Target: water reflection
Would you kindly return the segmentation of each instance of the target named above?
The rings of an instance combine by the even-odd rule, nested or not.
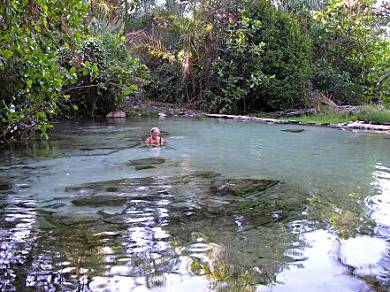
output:
[[[336,256],[338,247],[338,241],[336,236],[324,230],[317,230],[302,234],[302,238],[306,243],[306,248],[291,249],[286,254],[296,259],[296,262],[287,266],[284,271],[277,275],[275,283],[271,286],[259,286],[258,291],[268,291],[270,287],[274,291],[306,291],[308,286],[313,291],[370,291],[371,288],[362,280],[357,280],[349,274],[349,268],[339,263]]]
[[[367,198],[367,205],[372,211],[371,217],[375,220],[376,223],[385,227],[390,225],[390,168],[386,166],[379,162],[376,166],[376,171],[372,174],[373,180],[372,186],[378,193]],[[382,232],[379,229],[378,232]]]
[[[299,134],[281,136],[278,126],[241,125],[218,122],[177,123],[163,120],[173,137],[170,141],[172,148],[151,149],[138,147],[148,130],[157,121],[133,123],[72,125],[52,134],[50,144],[13,149],[0,158],[0,233],[0,286],[2,290],[77,290],[81,291],[130,290],[251,290],[333,290],[348,291],[383,290],[389,286],[389,185],[390,171],[386,162],[378,163],[369,185],[374,163],[388,151],[385,147],[377,154],[373,153],[371,137],[330,132],[305,131],[303,136]]]
[[[167,283],[191,275],[203,278],[212,288],[235,287],[249,287],[255,283],[271,282],[274,274],[280,267],[283,255],[292,237],[283,226],[282,222],[287,219],[286,215],[280,216],[288,206],[290,210],[289,216],[300,213],[302,206],[296,193],[286,201],[283,186],[274,186],[267,181],[264,186],[262,180],[227,180],[213,172],[195,172],[177,177],[150,177],[98,182],[67,188],[73,199],[62,205],[52,199],[47,208],[36,210],[36,223],[35,250],[30,256],[31,263],[24,281],[20,279],[18,284],[36,288],[53,289],[60,287],[84,289],[92,286],[98,289],[108,288],[113,277],[129,277],[130,285],[137,286],[142,277],[147,288],[166,287]],[[68,203],[76,206],[71,214],[67,213]],[[246,189],[245,196],[241,196],[241,188]],[[280,224],[278,229],[272,223]],[[272,247],[268,242],[274,242]]]
[[[286,250],[286,255],[296,259],[296,263],[288,265],[282,273],[278,274],[276,284],[271,285],[273,291],[283,291],[292,289],[303,290],[309,285],[313,290],[346,291],[381,291],[390,285],[390,247],[388,241],[390,237],[389,231],[390,213],[390,170],[381,163],[377,163],[368,197],[357,193],[351,193],[343,198],[338,197],[338,201],[332,201],[332,196],[325,196],[315,195],[309,198],[309,213],[314,214],[314,217],[321,218],[328,224],[334,227],[339,238],[329,231],[308,228],[307,222],[295,222],[291,224],[292,232],[301,233],[300,239],[306,243],[307,247]],[[367,212],[363,213],[362,202],[366,202]],[[270,286],[260,286],[259,291],[268,290]],[[320,277],[311,277],[321,273],[325,275]],[[311,209],[314,205],[316,210]],[[361,279],[357,281],[354,277]]]
[[[13,195],[17,192],[17,188],[9,186],[11,188],[0,190],[0,255],[0,290],[5,291],[20,290],[24,288],[23,282],[17,282],[17,279],[25,279],[30,267],[31,261],[31,253],[34,247],[35,235],[33,227],[36,219],[36,215],[34,209],[34,200],[19,199]]]
[[[369,211],[371,218],[375,221],[376,225],[374,230],[376,238],[361,237],[347,243],[354,246],[356,252],[359,252],[359,248],[362,246],[369,247],[367,255],[371,257],[368,259],[361,254],[355,257],[351,257],[350,254],[346,253],[346,259],[347,263],[355,268],[355,272],[359,275],[372,277],[389,288],[390,284],[390,203],[390,167],[382,163],[376,163],[376,169],[372,175],[373,181],[371,185],[373,187],[371,196],[368,196],[366,200],[366,205]]]

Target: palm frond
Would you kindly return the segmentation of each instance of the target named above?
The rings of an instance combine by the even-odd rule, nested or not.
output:
[[[125,35],[126,43],[129,49],[132,51],[140,53],[145,53],[145,50],[151,54],[155,56],[170,60],[171,61],[175,59],[175,56],[168,51],[159,38],[143,30],[139,30],[130,32]]]

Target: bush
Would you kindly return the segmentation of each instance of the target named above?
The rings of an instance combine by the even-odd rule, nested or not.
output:
[[[320,58],[315,62],[314,67],[314,73],[312,78],[312,82],[315,89],[321,91],[326,92],[336,100],[340,104],[359,104],[363,101],[362,97],[364,92],[364,88],[361,84],[357,83],[348,71],[344,71],[329,63],[326,58]]]
[[[78,78],[77,83],[64,90],[72,93],[71,94],[70,102],[78,108],[79,115],[88,116],[105,115],[110,111],[121,106],[124,100],[125,96],[134,95],[142,91],[143,86],[147,81],[149,72],[146,66],[142,64],[138,58],[133,58],[130,54],[126,47],[124,38],[119,34],[113,33],[104,22],[94,25],[98,27],[92,32],[95,36],[85,41],[85,42],[80,52],[68,52],[67,62],[75,62],[79,59],[77,74]]]
[[[292,17],[276,9],[267,1],[260,0],[253,2],[248,2],[245,9],[240,10],[237,20],[231,20],[224,29],[227,36],[220,50],[221,54],[214,64],[215,87],[214,92],[216,96],[212,106],[222,112],[233,112],[259,109],[272,110],[278,110],[305,106],[308,93],[308,86],[311,70],[311,46],[309,37],[301,32],[297,21]]]
[[[5,12],[0,18],[0,80],[3,87],[0,91],[2,104],[0,106],[0,122],[1,140],[9,140],[19,130],[34,127],[38,127],[41,131],[42,135],[47,138],[46,130],[50,127],[49,122],[57,113],[59,105],[65,101],[67,97],[61,91],[64,85],[68,84],[74,79],[68,69],[56,61],[60,51],[59,48],[76,48],[80,42],[83,29],[83,21],[88,9],[86,2],[78,0],[69,0],[65,1],[0,1],[0,11]]]
[[[151,75],[149,84],[145,88],[147,98],[163,102],[182,102],[184,98],[184,84],[182,81],[182,70],[180,65],[175,62],[169,63],[161,61],[154,64],[152,62],[150,66]]]
[[[314,69],[313,80],[314,89],[326,92],[331,95],[333,100],[340,104],[359,104],[375,99],[386,99],[386,89],[377,85],[390,61],[390,56],[388,52],[390,48],[390,42],[386,36],[386,32],[383,25],[379,23],[380,17],[373,14],[375,1],[353,1],[349,3],[337,0],[327,0],[324,9],[313,12],[314,16],[310,22],[309,28],[314,47],[313,65]]]

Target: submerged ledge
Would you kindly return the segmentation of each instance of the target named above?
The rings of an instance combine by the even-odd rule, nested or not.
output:
[[[349,123],[345,123],[331,124],[326,123],[322,124],[310,122],[308,123],[303,123],[296,120],[279,119],[267,118],[262,118],[247,116],[239,115],[217,114],[205,114],[206,117],[213,118],[230,119],[244,121],[253,121],[262,123],[277,124],[297,124],[311,126],[322,126],[341,129],[358,130],[362,131],[375,132],[390,134],[390,125],[377,125],[365,123],[364,121],[357,121]]]

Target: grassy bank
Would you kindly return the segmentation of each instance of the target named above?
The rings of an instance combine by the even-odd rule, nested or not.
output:
[[[339,123],[347,123],[360,120],[370,123],[375,123],[379,124],[386,123],[390,123],[390,110],[383,107],[377,106],[362,106],[361,111],[355,112],[345,111],[341,112],[333,110],[329,110],[321,111],[320,113],[311,115],[305,115],[294,117],[294,119],[299,121],[303,123],[314,123],[323,124],[328,123],[332,124]]]

